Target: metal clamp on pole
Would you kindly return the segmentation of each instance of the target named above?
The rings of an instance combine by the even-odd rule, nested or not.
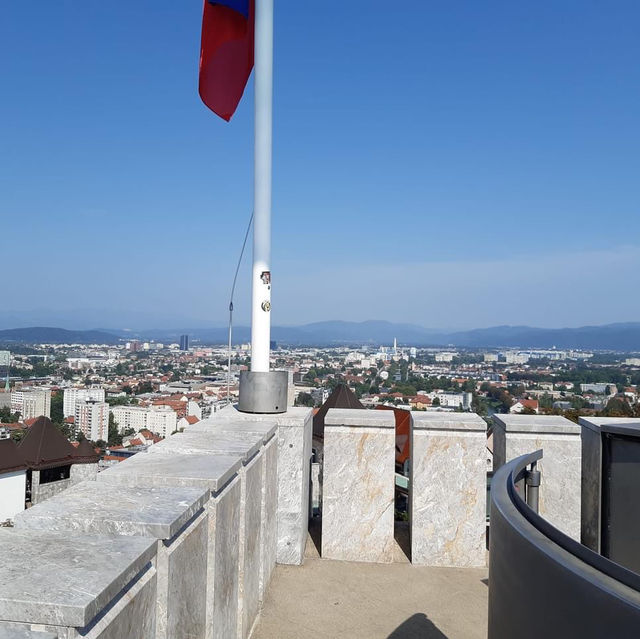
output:
[[[541,479],[541,474],[537,467],[537,462],[533,462],[530,469],[525,471],[526,497],[526,502],[529,507],[537,513],[539,512],[539,490]]]

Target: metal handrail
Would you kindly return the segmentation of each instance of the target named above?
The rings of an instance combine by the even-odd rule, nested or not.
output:
[[[538,450],[530,454],[519,457],[500,468],[494,476],[492,487],[492,501],[499,497],[494,491],[494,487],[499,492],[501,486],[505,483],[503,477],[507,474],[506,483],[507,490],[511,501],[520,514],[538,531],[551,541],[580,561],[595,569],[601,573],[635,590],[640,592],[640,575],[624,567],[597,553],[568,536],[556,528],[543,518],[528,505],[516,487],[517,483],[524,480],[527,467],[538,462],[543,456],[543,450]]]

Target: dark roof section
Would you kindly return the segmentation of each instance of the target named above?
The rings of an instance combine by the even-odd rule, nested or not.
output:
[[[319,439],[324,439],[325,416],[330,408],[356,409],[365,409],[356,396],[348,387],[345,383],[338,384],[325,402],[314,416],[313,421],[313,436]]]
[[[89,441],[85,439],[81,442],[78,445],[75,449],[73,463],[76,464],[81,464],[98,463],[99,459],[99,455]]]
[[[20,444],[19,449],[29,468],[33,470],[41,470],[75,463],[75,449],[70,443],[53,424],[48,417],[40,416],[30,428]]]
[[[18,447],[12,439],[8,439],[4,440],[0,440],[0,474],[4,474],[21,470],[25,470],[27,466],[23,457]]]

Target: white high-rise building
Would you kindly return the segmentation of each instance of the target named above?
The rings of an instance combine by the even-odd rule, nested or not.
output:
[[[109,406],[106,402],[102,402],[90,399],[81,401],[77,401],[75,407],[75,425],[78,430],[82,431],[86,438],[95,442],[99,440],[108,441]]]
[[[123,434],[127,430],[132,429],[135,433],[147,427],[147,415],[148,409],[137,406],[113,406],[110,411],[113,416],[118,428],[119,433]]]
[[[136,406],[115,406],[111,408],[111,412],[118,427],[118,431],[122,434],[129,429],[133,429],[134,433],[146,428],[146,429],[164,438],[170,435],[176,430],[177,424],[177,413],[169,406],[160,405],[148,408]]]
[[[148,411],[146,428],[153,433],[165,438],[173,433],[177,427],[177,414],[173,409],[168,406],[154,406]]]
[[[25,389],[16,390],[11,393],[11,410],[14,412],[19,412],[22,420],[40,417],[41,416],[50,417],[51,397],[51,390],[44,388],[29,388]]]
[[[64,390],[63,409],[63,413],[64,417],[75,416],[76,410],[76,403],[81,401],[92,400],[99,402],[105,402],[105,390],[101,388],[68,388]]]

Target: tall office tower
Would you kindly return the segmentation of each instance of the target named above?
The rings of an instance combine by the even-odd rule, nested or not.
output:
[[[180,350],[183,351],[188,351],[189,349],[189,336],[185,334],[180,336]]]

